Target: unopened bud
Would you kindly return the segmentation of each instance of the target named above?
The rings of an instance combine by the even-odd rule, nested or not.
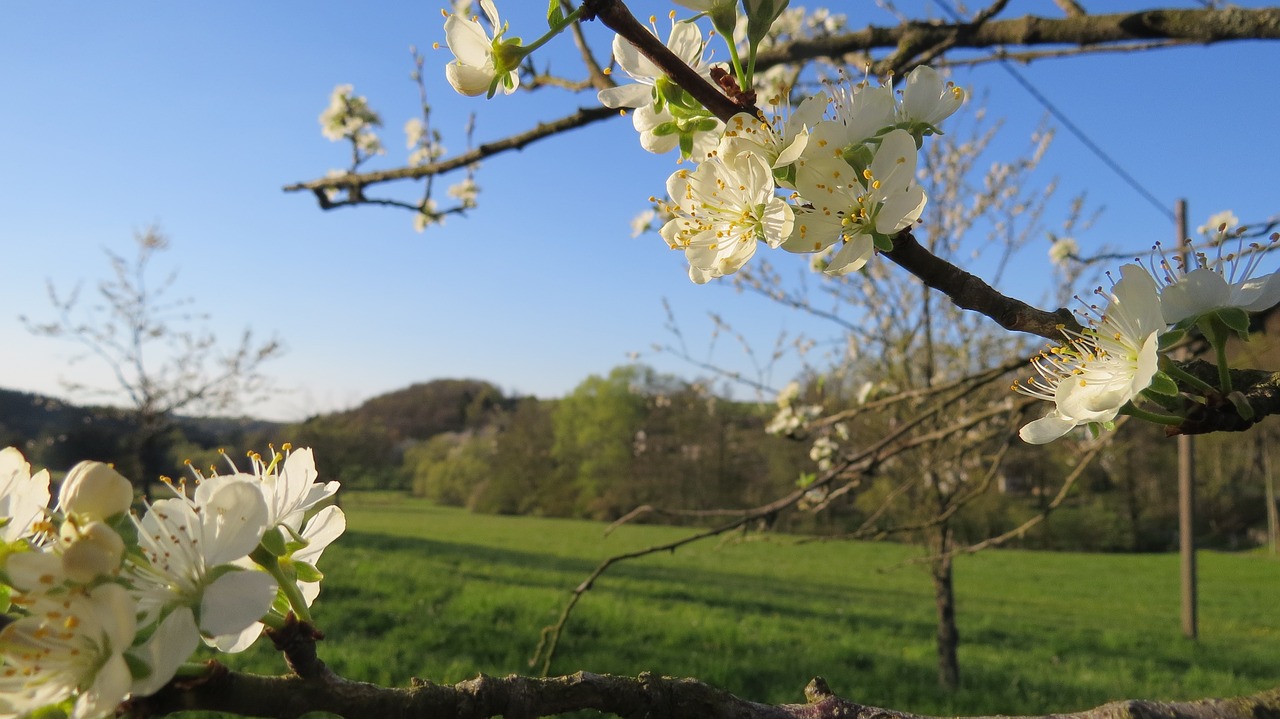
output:
[[[133,489],[130,481],[104,462],[83,461],[72,468],[61,486],[59,496],[59,506],[64,512],[77,514],[100,520],[128,511],[133,500]]]
[[[71,522],[65,522],[59,537],[66,547],[62,555],[63,570],[68,578],[77,583],[88,583],[102,575],[114,575],[121,565],[125,548],[123,540],[116,532],[102,522],[95,521],[83,526],[76,526]]]

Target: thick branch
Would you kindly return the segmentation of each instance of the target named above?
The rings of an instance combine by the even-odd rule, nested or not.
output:
[[[981,279],[934,255],[919,244],[910,231],[903,231],[894,238],[894,249],[883,255],[912,274],[929,287],[945,294],[960,308],[975,311],[994,320],[1002,327],[1011,331],[1031,333],[1055,341],[1063,340],[1063,328],[1079,331],[1080,326],[1068,310],[1063,309],[1050,313],[1001,294]]]
[[[1182,424],[1168,429],[1167,434],[1203,434],[1221,431],[1245,431],[1267,416],[1280,414],[1280,372],[1249,369],[1232,369],[1231,373],[1232,385],[1241,392],[1253,411],[1253,417],[1249,419],[1242,418],[1232,403],[1224,398],[1212,397],[1206,398],[1206,403],[1195,408]],[[1202,360],[1192,360],[1182,364],[1182,368],[1209,384],[1217,384],[1218,372],[1217,366]]]
[[[847,54],[881,48],[896,48],[901,46],[926,47],[948,42],[952,48],[986,48],[998,46],[1073,45],[1091,45],[1138,40],[1166,39],[1202,43],[1248,39],[1280,39],[1280,8],[1250,9],[1220,9],[1155,10],[1103,15],[1085,15],[1054,19],[1029,16],[1014,19],[989,21],[980,25],[915,22],[891,27],[870,26],[859,31],[822,38],[798,40],[783,44],[759,56],[757,63],[758,68],[819,58],[839,58]]]
[[[152,716],[187,710],[209,710],[276,719],[294,719],[308,712],[321,711],[349,717],[482,719],[493,715],[523,719],[581,710],[595,710],[620,716],[677,719],[928,719],[917,715],[867,706],[833,695],[822,678],[815,678],[805,690],[807,704],[768,705],[752,702],[694,679],[663,677],[645,673],[634,678],[586,673],[541,679],[513,676],[498,678],[484,675],[450,686],[416,680],[410,689],[392,689],[354,682],[330,675],[326,678],[265,677],[218,670],[209,680],[185,689],[170,687],[130,708],[132,716]],[[1174,703],[1139,701],[1114,702],[1082,713],[1048,715],[1042,719],[1249,719],[1276,716],[1280,709],[1279,687],[1247,697]]]
[[[758,109],[740,105],[716,89],[669,49],[634,17],[621,0],[585,0],[584,5],[584,19],[596,19],[632,44],[669,78],[695,98],[710,112],[726,122],[736,114],[745,111],[757,115]]]

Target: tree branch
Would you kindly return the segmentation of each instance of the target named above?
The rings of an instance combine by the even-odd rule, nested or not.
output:
[[[1062,18],[1023,17],[1014,19],[989,21],[981,25],[915,22],[889,27],[870,26],[860,31],[820,38],[797,40],[782,44],[758,56],[757,69],[821,58],[839,58],[851,53],[908,45],[924,48],[947,42],[954,48],[983,48],[1012,45],[1092,45],[1139,40],[1168,39],[1208,44],[1222,41],[1252,39],[1280,39],[1280,8],[1248,9],[1219,9],[1155,10],[1101,15],[1085,15]]]
[[[1050,313],[999,293],[984,281],[922,248],[909,229],[894,237],[894,250],[882,254],[887,258],[917,277],[926,285],[945,294],[960,308],[975,311],[992,319],[1007,330],[1034,334],[1055,341],[1064,339],[1063,328],[1078,332],[1082,328],[1066,308]]]
[[[415,166],[375,172],[353,173],[290,184],[282,189],[286,192],[310,191],[316,194],[323,210],[337,205],[326,198],[323,191],[327,189],[354,191],[353,197],[358,196],[360,188],[395,180],[416,179],[442,174],[449,171],[465,167],[493,155],[512,150],[519,150],[535,141],[619,115],[617,110],[604,107],[578,109],[576,113],[550,122],[540,123],[532,129],[494,142],[482,144],[472,150],[442,161]]]
[[[127,715],[138,718],[189,710],[217,711],[275,719],[295,719],[309,712],[320,711],[350,717],[378,717],[382,719],[441,717],[476,719],[497,716],[525,719],[591,709],[624,717],[662,717],[672,719],[932,719],[919,715],[867,706],[835,695],[821,677],[814,678],[804,690],[806,703],[771,705],[753,702],[694,679],[664,677],[645,672],[635,677],[580,673],[548,678],[478,676],[454,685],[439,685],[416,679],[410,688],[385,688],[344,679],[328,671],[278,677],[269,677],[233,672],[211,662],[211,673],[201,681],[172,685],[127,707]],[[1041,719],[1254,719],[1280,714],[1280,687],[1245,697],[1181,702],[1120,701],[1073,714],[1055,714]]]

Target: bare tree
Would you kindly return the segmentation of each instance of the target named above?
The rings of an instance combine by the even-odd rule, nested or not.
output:
[[[76,360],[95,359],[108,367],[116,383],[111,387],[95,386],[72,379],[63,381],[69,392],[100,401],[126,402],[133,426],[129,449],[138,466],[128,476],[156,477],[164,470],[164,437],[173,428],[175,415],[184,412],[222,413],[237,408],[241,403],[271,393],[270,383],[261,371],[263,364],[281,354],[284,346],[275,338],[259,342],[247,328],[234,343],[220,342],[216,335],[202,325],[207,316],[193,309],[191,299],[172,296],[178,275],[173,271],[156,282],[152,266],[154,258],[169,247],[169,240],[157,227],[135,233],[136,253],[130,257],[106,249],[112,275],[94,285],[97,303],[82,302],[80,283],[64,295],[49,281],[47,290],[57,318],[43,324],[22,316],[21,320],[34,335],[71,340],[85,350]]]

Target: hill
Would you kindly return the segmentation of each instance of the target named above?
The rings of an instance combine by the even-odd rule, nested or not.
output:
[[[384,428],[394,443],[409,440],[425,440],[442,433],[472,431],[493,423],[499,415],[514,408],[517,399],[505,397],[500,389],[489,382],[473,379],[441,379],[418,384],[374,397],[354,409],[313,418],[308,420],[351,422]]]

